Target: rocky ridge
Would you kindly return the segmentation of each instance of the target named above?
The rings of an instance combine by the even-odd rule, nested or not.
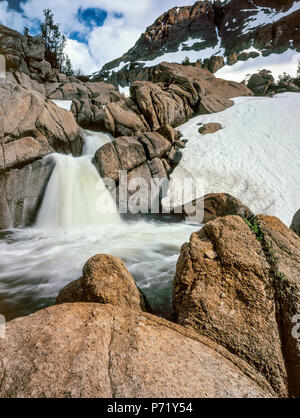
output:
[[[57,81],[58,71],[52,68],[50,63],[45,60],[45,46],[40,38],[22,35],[20,33],[0,24],[0,54],[5,57],[6,67],[6,71],[10,72],[19,71],[29,76],[33,79],[39,82],[50,81]]]
[[[296,2],[275,2],[255,0],[234,0],[227,2],[219,2],[199,1],[191,6],[175,7],[162,15],[150,26],[146,30],[131,49],[121,57],[109,63],[105,64],[100,72],[93,75],[94,80],[106,80],[115,85],[126,86],[135,80],[143,80],[152,81],[153,73],[151,62],[168,53],[179,51],[180,56],[184,56],[184,52],[199,51],[199,58],[204,50],[212,51],[206,60],[199,59],[199,65],[214,72],[225,64],[232,65],[238,61],[256,57],[260,55],[266,56],[272,53],[280,53],[289,48],[299,51],[300,45],[300,37],[298,29],[300,22],[300,12]]]

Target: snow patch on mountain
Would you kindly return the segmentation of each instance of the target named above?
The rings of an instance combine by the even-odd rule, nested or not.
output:
[[[123,86],[118,86],[120,93],[125,95],[125,97],[130,97],[130,86],[122,87]]]
[[[292,49],[290,49],[280,54],[272,54],[266,57],[262,56],[259,51],[252,47],[242,52],[248,52],[255,51],[260,53],[260,56],[255,58],[250,58],[246,61],[239,61],[235,64],[231,66],[227,65],[223,67],[215,73],[216,77],[239,82],[243,81],[247,75],[255,73],[260,70],[265,69],[270,70],[273,76],[276,80],[285,72],[293,77],[297,76],[298,61],[300,63],[300,53]]]
[[[244,25],[243,32],[246,33],[260,26],[269,24],[274,23],[296,11],[300,9],[300,1],[295,1],[291,7],[285,12],[279,12],[275,9],[264,7],[257,7],[257,9],[241,9],[241,12],[253,12],[253,16],[250,17],[245,20]]]
[[[176,52],[172,52],[166,53],[150,61],[138,61],[148,67],[155,66],[163,62],[176,63],[182,63],[187,57],[190,62],[195,62],[198,60],[203,60],[211,57],[217,55],[224,55],[225,51],[221,44],[220,39],[215,46],[206,48],[198,51],[194,50],[183,50],[184,46],[185,46],[186,42],[182,43],[179,47],[179,50]],[[200,40],[194,39],[193,45]],[[188,42],[191,44],[191,40]]]

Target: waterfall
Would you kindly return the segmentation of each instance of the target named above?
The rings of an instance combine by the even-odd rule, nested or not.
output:
[[[110,142],[113,138],[110,134],[99,132],[85,130],[85,141],[83,149],[83,155],[94,155],[97,150],[106,143]]]
[[[121,220],[116,205],[112,197],[106,188],[95,167],[92,163],[92,158],[96,150],[105,143],[110,141],[110,137],[103,133],[86,131],[84,150],[84,156],[76,158],[70,155],[53,154],[45,158],[51,158],[56,163],[46,189],[42,204],[38,214],[35,226],[38,228],[69,229],[73,229],[97,225],[121,223]]]

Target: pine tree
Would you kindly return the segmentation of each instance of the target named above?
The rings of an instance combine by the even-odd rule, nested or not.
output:
[[[182,61],[182,65],[186,66],[191,65],[190,61],[188,57],[187,57]]]
[[[69,76],[74,75],[74,72],[70,58],[69,58],[67,54],[65,57],[65,61],[63,67],[63,73],[64,73]]]
[[[66,37],[60,32],[59,25],[54,23],[54,15],[50,9],[46,9],[43,11],[44,19],[40,26],[41,32],[41,37],[45,44],[46,49],[45,54],[45,59],[50,63],[52,67],[57,69],[61,72],[63,70],[65,58],[64,54],[64,50],[66,42]]]

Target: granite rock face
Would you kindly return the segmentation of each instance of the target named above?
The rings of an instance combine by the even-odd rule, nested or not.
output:
[[[219,218],[205,225],[203,229],[191,236],[189,243],[183,245],[177,267],[173,288],[175,317],[179,324],[191,328],[217,342],[245,361],[259,372],[264,375],[279,396],[299,396],[300,375],[299,370],[299,350],[297,339],[293,338],[292,333],[294,315],[299,314],[300,292],[300,266],[299,261],[300,239],[276,218],[261,215],[252,219],[252,230],[241,217],[231,216]]]
[[[179,145],[181,148],[180,133],[168,125],[162,125],[160,129],[154,132],[146,132],[140,135],[132,136],[121,136],[101,147],[95,154],[93,162],[102,178],[114,181],[114,186],[111,191],[116,194],[118,204],[119,208],[128,208],[130,214],[143,213],[161,213],[161,199],[167,189],[167,182],[171,173],[180,160],[182,155]],[[128,209],[122,209],[122,213],[127,213]],[[141,200],[139,204],[137,200]]]
[[[91,258],[85,265],[83,269],[83,276],[79,279],[69,284],[63,289],[62,288],[55,303],[60,304],[74,302],[88,302],[104,304],[109,304],[126,309],[130,309],[140,311],[146,311],[146,306],[144,297],[138,289],[132,276],[124,264],[119,258],[110,255],[100,254]]]
[[[85,128],[90,128],[97,127],[99,115],[97,114],[103,110],[108,103],[118,102],[124,98],[113,85],[102,82],[82,82],[79,80],[71,80],[68,77],[64,82],[50,83],[45,83],[45,93],[48,98],[55,100],[68,100],[72,101],[72,110],[79,125]]]
[[[249,96],[254,94],[243,84],[216,78],[210,72],[199,67],[187,66],[176,64],[163,63],[155,68],[152,81],[136,81],[130,86],[131,97],[114,103],[109,103],[104,110],[99,110],[97,116],[98,128],[103,129],[111,133],[114,137],[128,135],[135,135],[139,133],[158,130],[163,125],[167,124],[176,127],[186,122],[194,114],[208,114],[222,111],[234,104],[229,98],[240,96]]]
[[[21,168],[14,168],[0,173],[0,230],[31,225],[34,221],[38,210],[40,206],[47,182],[51,174],[53,166],[50,161],[42,160],[38,160]]]
[[[0,83],[0,98],[1,102],[0,117],[1,122],[0,127],[0,186],[2,191],[0,210],[1,216],[0,229],[23,226],[31,223],[38,208],[43,191],[51,170],[51,163],[41,159],[46,155],[54,152],[69,153],[81,156],[83,143],[83,132],[76,122],[72,113],[61,109],[36,90],[31,90],[27,87],[3,79]]]
[[[290,227],[300,238],[300,210],[298,210],[295,214],[293,218],[293,219],[292,223]]]
[[[169,397],[189,398],[224,397],[269,397],[275,395],[267,382],[244,363],[216,344],[175,324],[146,313],[118,308],[108,304],[104,305],[89,303],[73,303],[51,307],[27,317],[17,319],[6,325],[6,338],[0,340],[0,397],[54,397],[65,398],[106,397],[110,398]]]
[[[6,65],[6,71],[11,72],[18,71],[26,74],[35,80],[43,82],[43,81],[55,79],[58,73],[58,71],[52,68],[50,63],[45,60],[45,46],[40,38],[22,35],[16,31],[12,30],[5,26],[0,25],[0,54],[5,57]]]
[[[230,215],[236,215],[248,220],[249,220],[255,216],[252,211],[238,199],[231,195],[226,193],[211,193],[213,194],[208,194],[184,205],[181,210],[186,220],[192,221],[194,223],[205,224],[218,218]]]

